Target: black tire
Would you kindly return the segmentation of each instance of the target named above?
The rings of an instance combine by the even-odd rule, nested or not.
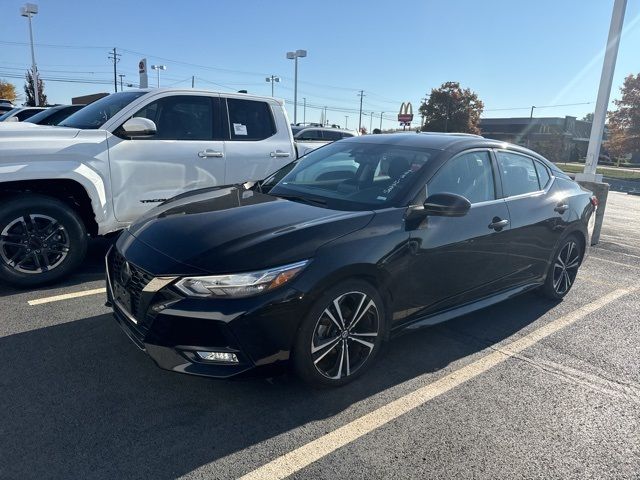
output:
[[[85,257],[88,241],[85,226],[77,214],[66,204],[55,198],[36,194],[21,194],[3,203],[0,209],[0,281],[19,287],[33,287],[52,282],[61,278],[73,271]]]
[[[343,282],[327,290],[314,304],[303,320],[297,336],[293,350],[293,365],[298,376],[311,385],[318,387],[331,387],[340,386],[352,381],[370,368],[379,352],[386,334],[386,311],[382,298],[375,288],[367,282],[353,279]],[[344,322],[340,320],[334,301],[338,301]],[[329,343],[337,341],[334,347]],[[321,345],[330,345],[323,349]],[[341,322],[345,327],[341,329]]]
[[[539,293],[545,297],[554,300],[562,300],[572,288],[579,268],[582,262],[584,251],[584,244],[575,234],[571,234],[567,238],[563,240],[555,251],[548,269],[544,285],[539,289]]]

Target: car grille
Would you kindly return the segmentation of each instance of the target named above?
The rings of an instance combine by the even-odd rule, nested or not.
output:
[[[110,276],[112,282],[117,282],[125,288],[131,296],[131,312],[127,312],[140,322],[144,323],[145,312],[141,308],[141,304],[142,292],[144,288],[153,278],[153,276],[135,265],[129,263],[130,277],[126,285],[122,285],[121,278],[122,274],[122,270],[126,261],[124,257],[114,248],[112,252],[110,264],[111,268]]]

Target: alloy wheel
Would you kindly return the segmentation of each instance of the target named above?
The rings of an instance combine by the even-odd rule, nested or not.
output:
[[[575,280],[580,262],[580,249],[575,241],[568,241],[559,252],[555,261],[553,272],[553,288],[558,295],[565,295],[569,290]]]
[[[329,379],[336,380],[352,375],[364,365],[373,352],[380,329],[380,320],[378,308],[374,300],[363,292],[353,291],[341,295],[333,300],[325,309],[317,320],[314,330],[311,343],[311,354],[315,367],[320,374]]]
[[[47,215],[35,214],[29,214],[17,218],[7,224],[0,234],[0,258],[10,267],[16,271],[27,274],[40,274],[51,270],[57,267],[63,262],[70,252],[70,240],[67,231],[57,220]]]

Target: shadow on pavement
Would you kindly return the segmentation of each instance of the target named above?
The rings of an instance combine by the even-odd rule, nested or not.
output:
[[[218,459],[313,421],[332,417],[356,402],[425,373],[437,371],[484,348],[487,342],[498,342],[533,322],[555,305],[529,294],[515,300],[430,328],[399,337],[392,341],[389,349],[368,374],[346,387],[332,390],[312,390],[289,375],[278,376],[273,383],[263,378],[230,381],[218,381],[159,370],[146,355],[136,349],[108,314],[0,338],[0,478],[139,478],[172,479]]]
[[[87,254],[84,261],[76,271],[67,277],[59,281],[36,288],[27,288],[21,289],[0,283],[0,297],[27,292],[36,292],[59,288],[72,287],[89,282],[103,280],[105,277],[105,271],[104,258],[109,248],[116,240],[115,238],[97,238],[90,241],[88,247]]]

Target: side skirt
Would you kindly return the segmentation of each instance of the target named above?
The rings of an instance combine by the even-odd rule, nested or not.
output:
[[[474,312],[504,301],[536,288],[542,285],[541,283],[532,283],[509,289],[488,297],[483,298],[454,308],[417,318],[409,323],[397,327],[392,330],[392,336],[406,329],[418,329],[438,324],[460,316]]]

